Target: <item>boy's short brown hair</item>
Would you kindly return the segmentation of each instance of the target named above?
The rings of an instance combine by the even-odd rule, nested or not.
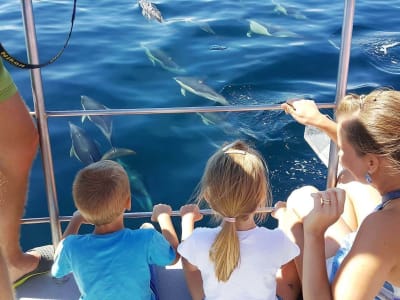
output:
[[[130,198],[130,187],[128,175],[122,166],[116,162],[109,160],[101,160],[87,166],[78,172],[73,183],[73,198],[76,206],[84,218],[90,223],[97,225],[102,225],[110,223],[117,217],[125,211],[127,198]]]

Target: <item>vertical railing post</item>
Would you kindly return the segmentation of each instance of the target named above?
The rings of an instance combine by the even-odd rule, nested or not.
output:
[[[345,2],[341,38],[341,44],[340,51],[339,64],[337,78],[336,93],[335,102],[337,105],[346,94],[349,65],[350,55],[352,36],[354,13],[355,5],[355,0],[345,0]],[[330,148],[328,170],[327,184],[327,188],[333,187],[336,183],[337,174],[338,166],[338,148],[336,144],[331,141]]]
[[[48,128],[47,117],[45,108],[41,75],[41,69],[31,69],[31,76],[32,92],[38,129],[40,137],[40,144],[43,166],[48,203],[52,240],[53,245],[57,245],[61,237],[61,229],[59,219],[59,215],[55,183],[52,159]],[[32,64],[39,64],[37,44],[34,20],[32,2],[31,0],[21,0],[22,6],[22,13],[25,30],[26,47],[28,52],[28,61]]]

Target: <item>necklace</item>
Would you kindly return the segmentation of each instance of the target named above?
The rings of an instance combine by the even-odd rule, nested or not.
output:
[[[398,199],[400,198],[400,189],[399,189],[387,193],[382,196],[382,202],[379,206],[379,210],[383,209],[391,200]]]

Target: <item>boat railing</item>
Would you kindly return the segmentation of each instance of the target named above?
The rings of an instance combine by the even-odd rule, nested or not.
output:
[[[51,231],[52,242],[55,246],[59,243],[61,236],[61,222],[70,220],[70,216],[63,217],[59,215],[57,196],[49,133],[47,121],[49,117],[63,117],[89,115],[120,115],[155,114],[197,113],[206,112],[235,112],[273,110],[280,110],[280,105],[222,106],[188,107],[168,108],[148,108],[93,110],[77,111],[73,110],[67,111],[46,111],[43,93],[41,69],[30,69],[31,74],[32,92],[35,110],[31,114],[36,117],[40,140],[41,154],[45,180],[49,217],[41,218],[21,219],[22,223],[29,224],[49,222]],[[336,97],[334,103],[320,103],[319,108],[334,108],[346,92],[352,33],[355,0],[345,0],[342,30],[342,34],[336,90]],[[39,64],[38,51],[35,26],[32,3],[32,0],[21,0],[22,6],[22,12],[28,57],[29,64]],[[335,144],[331,143],[328,170],[327,187],[333,187],[336,179],[337,167],[338,167],[337,148]],[[126,218],[147,217],[151,216],[151,212],[144,212],[142,213],[131,213],[125,214]],[[209,210],[202,213],[209,214],[213,213]],[[264,208],[269,212],[273,208]],[[175,211],[172,215],[177,215],[180,213]]]

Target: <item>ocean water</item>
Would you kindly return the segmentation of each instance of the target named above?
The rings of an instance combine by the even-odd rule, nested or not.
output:
[[[204,106],[219,104],[188,92],[183,96],[174,76],[196,76],[226,98],[231,105],[278,104],[290,98],[309,98],[321,102],[332,102],[335,96],[342,19],[344,5],[341,1],[239,0],[154,1],[164,19],[163,23],[146,19],[136,1],[86,1],[78,0],[75,24],[69,45],[61,57],[54,63],[41,70],[46,109],[50,111],[81,109],[81,96],[85,95],[110,108],[134,108]],[[326,169],[303,139],[304,128],[280,111],[261,112],[200,114],[141,115],[112,117],[113,126],[112,139],[114,146],[134,150],[136,154],[119,158],[132,179],[133,211],[149,211],[154,203],[169,203],[175,211],[190,200],[202,174],[207,159],[222,143],[244,138],[262,152],[268,163],[274,201],[285,199],[294,188],[306,184],[312,184],[322,189],[326,181]],[[356,8],[348,83],[348,92],[366,93],[377,87],[384,86],[399,89],[400,61],[400,2],[392,0],[381,2],[366,0],[356,2]],[[71,186],[76,172],[85,165],[70,154],[71,142],[68,122],[83,128],[96,143],[102,155],[110,149],[110,144],[101,131],[89,121],[76,117],[48,119],[60,215],[71,215],[75,209],[72,201]],[[47,61],[61,49],[69,31],[73,0],[42,0],[33,2],[40,61]],[[20,1],[13,0],[0,2],[0,41],[9,52],[21,60],[27,61]],[[25,217],[41,217],[48,216],[40,151],[32,169]],[[49,225],[22,226],[21,242],[24,248],[50,242]],[[33,111],[33,104],[29,71],[8,67],[29,107]],[[163,51],[168,59],[161,63],[152,63],[145,51]],[[268,29],[269,36],[250,31],[250,22],[261,24]],[[146,220],[127,220],[128,226],[134,227]],[[275,222],[270,217],[264,226],[275,227]]]

